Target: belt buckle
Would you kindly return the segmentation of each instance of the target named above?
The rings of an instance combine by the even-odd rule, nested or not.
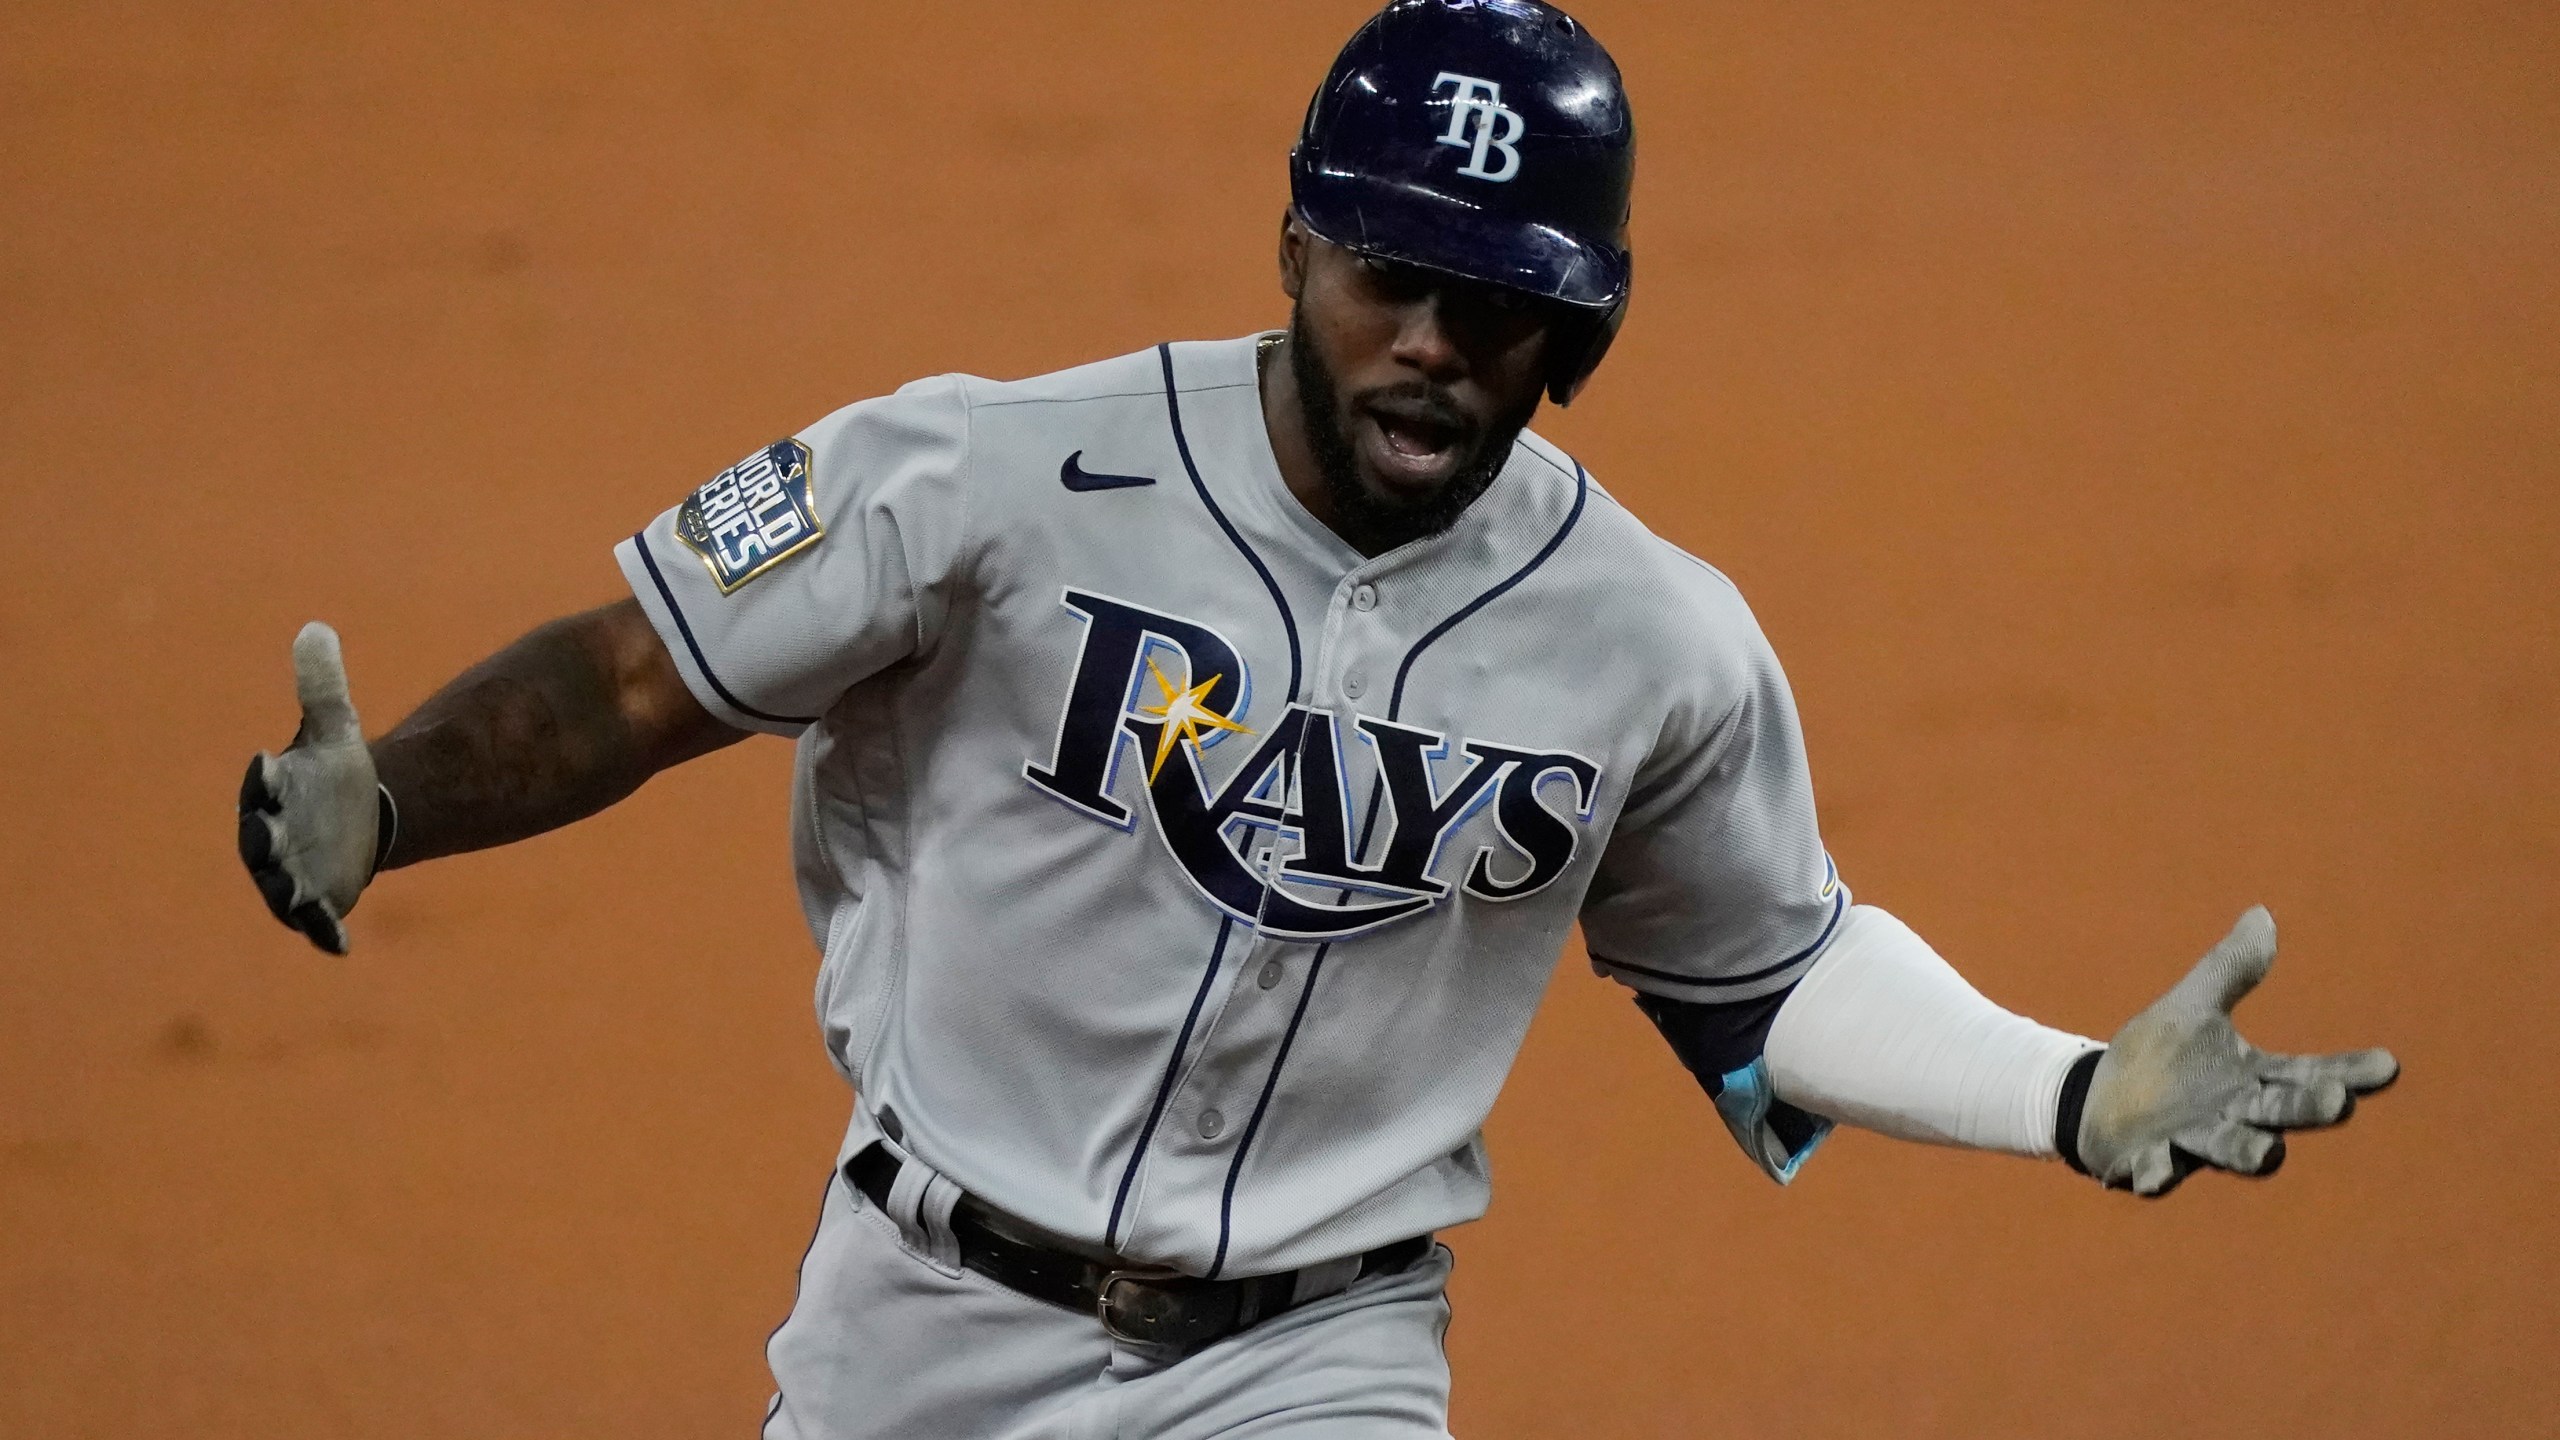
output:
[[[1108,1270],[1097,1289],[1096,1317],[1108,1336],[1121,1343],[1140,1344],[1179,1343],[1179,1338],[1160,1333],[1164,1322],[1172,1318],[1178,1306],[1173,1295],[1159,1282],[1182,1279],[1182,1273],[1169,1267],[1138,1267]],[[1159,1302],[1133,1317],[1143,1325],[1158,1327],[1156,1333],[1144,1333],[1123,1326],[1116,1316],[1116,1295],[1123,1285],[1140,1287],[1139,1293],[1153,1295]]]

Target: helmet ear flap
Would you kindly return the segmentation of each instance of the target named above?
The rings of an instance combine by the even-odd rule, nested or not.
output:
[[[1559,406],[1569,406],[1605,356],[1621,326],[1627,304],[1624,295],[1604,311],[1576,316],[1559,325],[1549,338],[1554,351],[1548,372],[1547,394]]]

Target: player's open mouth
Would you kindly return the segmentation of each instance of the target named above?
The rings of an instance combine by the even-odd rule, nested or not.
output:
[[[1395,488],[1433,488],[1454,474],[1463,455],[1467,427],[1440,417],[1409,409],[1372,406],[1364,411],[1375,443],[1366,447],[1380,479]]]

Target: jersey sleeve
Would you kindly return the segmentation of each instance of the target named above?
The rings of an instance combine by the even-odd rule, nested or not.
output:
[[[968,534],[968,409],[961,379],[943,376],[840,410],[795,436],[767,446],[702,484],[615,549],[623,573],[694,695],[713,714],[739,728],[793,735],[822,716],[855,683],[931,647],[948,604]]]
[[[1641,992],[1685,1002],[1732,1002],[1768,995],[1795,983],[1828,941],[1850,901],[1820,839],[1807,760],[1792,695],[1772,649],[1738,597],[1727,590],[1700,610],[1695,627],[1708,648],[1689,662],[1694,673],[1676,678],[1672,706],[1600,861],[1580,918],[1594,968]]]

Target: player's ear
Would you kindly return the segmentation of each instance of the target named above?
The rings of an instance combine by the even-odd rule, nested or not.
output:
[[[1299,299],[1303,290],[1308,248],[1308,234],[1292,209],[1284,210],[1280,236],[1278,256],[1283,292],[1293,302]]]

